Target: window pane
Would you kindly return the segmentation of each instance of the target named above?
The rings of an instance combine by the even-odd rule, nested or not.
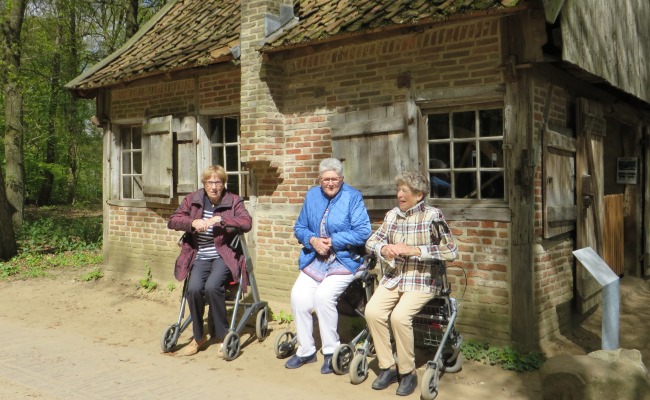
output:
[[[122,197],[128,199],[133,198],[132,196],[132,192],[131,177],[129,176],[125,176],[122,180]]]
[[[228,180],[228,190],[233,193],[240,195],[240,190],[239,186],[238,177],[236,176],[230,176]]]
[[[450,165],[449,148],[449,143],[443,143],[441,144],[429,144],[429,168],[433,169],[438,168],[446,168]]]
[[[428,117],[428,140],[441,139],[450,139],[449,128],[449,114],[429,114]]]
[[[454,174],[455,182],[454,194],[456,198],[477,198],[476,183],[476,176],[474,172],[462,172]]]
[[[471,168],[476,166],[476,160],[475,162],[476,153],[474,149],[474,142],[468,143],[459,143],[457,142],[453,144],[454,148],[454,168]]]
[[[226,143],[238,143],[238,118],[227,117],[225,120],[225,127]]]
[[[502,110],[498,109],[496,110],[483,110],[479,111],[480,137],[496,136],[503,136],[503,117]]]
[[[142,174],[142,153],[138,151],[133,153],[133,173],[138,174]]]
[[[211,137],[210,139],[212,144],[219,144],[223,143],[224,139],[223,132],[223,120],[221,119],[212,119],[211,122],[212,127],[211,128]]]
[[[490,198],[494,199],[497,198],[501,199],[504,198],[504,189],[503,172],[481,172],[481,198],[485,199]]]
[[[125,150],[130,150],[132,145],[132,141],[131,134],[130,130],[126,130],[130,128],[124,128],[126,131],[123,132],[122,137],[122,149]]]
[[[144,198],[143,193],[143,187],[142,178],[141,176],[135,176],[133,180],[134,182],[133,187],[133,191],[134,197],[132,198],[140,199]]]
[[[125,174],[130,174],[131,172],[131,153],[129,152],[126,152],[122,153],[122,173]]]
[[[134,127],[132,130],[133,144],[133,148],[136,149],[141,149],[142,147],[141,142],[141,138],[142,134],[141,131],[141,127]]]
[[[476,136],[475,123],[475,113],[473,110],[468,112],[463,112],[453,113],[453,134],[454,138],[472,138]]]
[[[489,168],[494,167],[503,167],[502,160],[502,141],[490,141],[488,142],[481,142],[480,145],[481,150],[480,159],[480,166]]]
[[[449,180],[449,173],[430,173],[431,192],[430,196],[437,198],[451,197],[451,186]]]
[[[238,146],[227,146],[225,150],[226,150],[226,170],[230,172],[239,171],[239,161]]]
[[[221,147],[212,147],[212,165],[219,165],[223,166],[223,148]]]

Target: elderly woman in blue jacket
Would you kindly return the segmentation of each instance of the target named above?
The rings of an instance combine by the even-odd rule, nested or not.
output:
[[[303,246],[298,262],[300,273],[291,291],[291,303],[297,331],[298,348],[295,355],[286,362],[285,368],[294,369],[317,361],[315,342],[313,336],[313,324],[312,311],[316,312],[318,318],[324,362],[320,372],[324,374],[332,373],[332,355],[334,350],[340,343],[337,328],[338,323],[337,300],[339,296],[353,280],[355,275],[363,264],[361,253],[371,232],[371,227],[367,210],[360,192],[343,182],[343,174],[341,162],[333,158],[322,160],[319,166],[319,176],[320,186],[314,187],[307,191],[303,206],[294,227],[295,236]]]

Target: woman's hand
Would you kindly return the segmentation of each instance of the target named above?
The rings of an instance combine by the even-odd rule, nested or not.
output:
[[[385,259],[390,260],[394,259],[396,257],[403,257],[420,256],[421,252],[420,248],[416,246],[410,246],[406,244],[401,243],[397,244],[389,244],[382,247],[381,252],[382,255]]]
[[[321,255],[327,255],[331,248],[331,238],[323,238],[313,237],[310,239],[310,243],[317,253]]]
[[[209,220],[196,219],[192,221],[192,227],[198,232],[206,232],[211,225],[209,224]]]

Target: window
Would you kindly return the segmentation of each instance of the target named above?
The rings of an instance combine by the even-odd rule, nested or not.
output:
[[[503,135],[503,109],[484,109],[482,110],[467,110],[428,114],[427,137],[428,161],[428,170],[431,182],[431,197],[459,199],[493,199],[504,200]]]
[[[143,199],[142,162],[142,131],[140,126],[126,126],[121,128],[121,140],[122,144],[121,157],[121,179],[120,198],[125,199]]]
[[[212,165],[220,165],[224,167],[228,175],[228,179],[227,186],[228,190],[245,198],[248,198],[249,178],[249,172],[243,170],[240,161],[240,130],[239,117],[235,116],[228,116],[230,117],[210,118],[210,125],[211,159]]]

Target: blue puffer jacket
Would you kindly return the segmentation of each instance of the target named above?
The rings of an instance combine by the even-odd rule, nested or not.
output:
[[[327,235],[332,239],[332,246],[337,258],[346,268],[355,273],[364,260],[361,256],[366,241],[371,233],[371,227],[367,210],[360,192],[343,182],[339,191],[334,198],[330,199],[325,195],[320,186],[314,187],[307,191],[302,209],[294,227],[294,234],[303,247],[298,260],[300,271],[312,262],[316,256],[316,252],[309,242],[312,237],[320,237],[320,224],[325,211],[329,206],[329,211],[326,222]]]

